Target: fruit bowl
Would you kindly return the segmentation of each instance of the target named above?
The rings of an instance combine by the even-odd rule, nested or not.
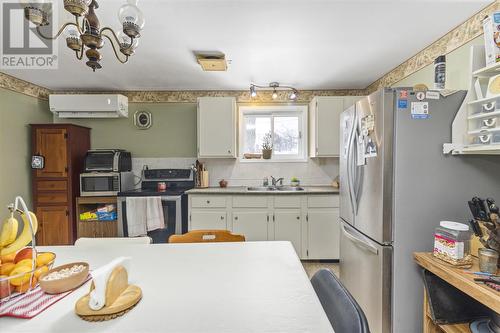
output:
[[[25,293],[38,285],[38,280],[41,275],[49,271],[53,266],[56,256],[54,252],[41,252],[37,253],[35,264],[37,265],[33,269],[32,250],[29,246],[17,252],[15,255],[1,257],[2,262],[0,266],[0,302],[5,302],[12,298]]]
[[[89,264],[85,262],[75,262],[53,268],[47,272],[43,273],[40,277],[39,281],[40,287],[45,293],[52,294],[56,294],[65,292],[76,288],[82,285],[86,280],[88,276],[89,272]],[[64,270],[70,270],[78,265],[82,269],[76,272],[68,274],[64,276],[58,277],[51,280],[46,280],[45,278],[54,272],[60,272]]]

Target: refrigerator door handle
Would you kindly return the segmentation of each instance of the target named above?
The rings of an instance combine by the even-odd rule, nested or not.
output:
[[[363,248],[371,252],[376,255],[378,255],[378,249],[374,246],[370,244],[367,240],[364,240],[357,237],[350,232],[349,232],[344,223],[341,224],[343,234],[350,240],[354,243]]]
[[[354,143],[356,135],[356,124],[357,120],[355,114],[353,121],[353,123],[349,140],[349,153],[347,162],[348,180],[349,188],[349,192],[351,200],[351,206],[353,211],[353,215],[356,216],[358,208],[357,205],[358,204],[355,189],[355,180],[354,173],[356,169],[356,164],[357,154],[355,154],[354,148],[356,147]]]
[[[355,214],[359,213],[358,212],[358,209],[363,179],[363,166],[358,166],[357,163],[357,157],[358,153],[357,150],[359,149],[358,144],[358,132],[356,128],[353,133],[355,133],[353,142],[353,146],[356,147],[356,154],[354,154],[355,158],[354,163],[353,161],[354,169],[352,175],[353,173],[353,192],[355,208]]]

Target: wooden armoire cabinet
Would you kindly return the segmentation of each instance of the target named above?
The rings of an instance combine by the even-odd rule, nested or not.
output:
[[[75,206],[76,198],[79,194],[79,175],[83,170],[85,153],[90,149],[90,128],[69,124],[31,124],[32,134],[32,155],[44,156],[44,167],[40,169],[33,169],[32,174],[33,201],[34,211],[38,219],[37,245],[72,245],[76,238],[76,218]]]

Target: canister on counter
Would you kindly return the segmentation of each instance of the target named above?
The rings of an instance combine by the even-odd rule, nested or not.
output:
[[[448,221],[441,221],[439,226],[435,230],[433,255],[438,258],[456,266],[468,266],[472,265],[472,259],[470,251],[471,235],[468,225],[456,222]]]

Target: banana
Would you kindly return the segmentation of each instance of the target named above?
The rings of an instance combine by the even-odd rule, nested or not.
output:
[[[21,233],[17,239],[8,245],[0,249],[0,254],[1,256],[16,252],[30,243],[32,239],[31,232],[29,224],[29,220],[25,214],[21,214],[23,222],[23,228]],[[35,235],[38,227],[37,219],[34,213],[29,212],[33,223],[33,229]]]
[[[13,213],[11,213],[10,217],[3,221],[3,223],[2,228],[0,234],[0,248],[2,248],[9,245],[10,244],[15,241],[17,235],[18,229],[18,223],[17,219],[13,216]]]

